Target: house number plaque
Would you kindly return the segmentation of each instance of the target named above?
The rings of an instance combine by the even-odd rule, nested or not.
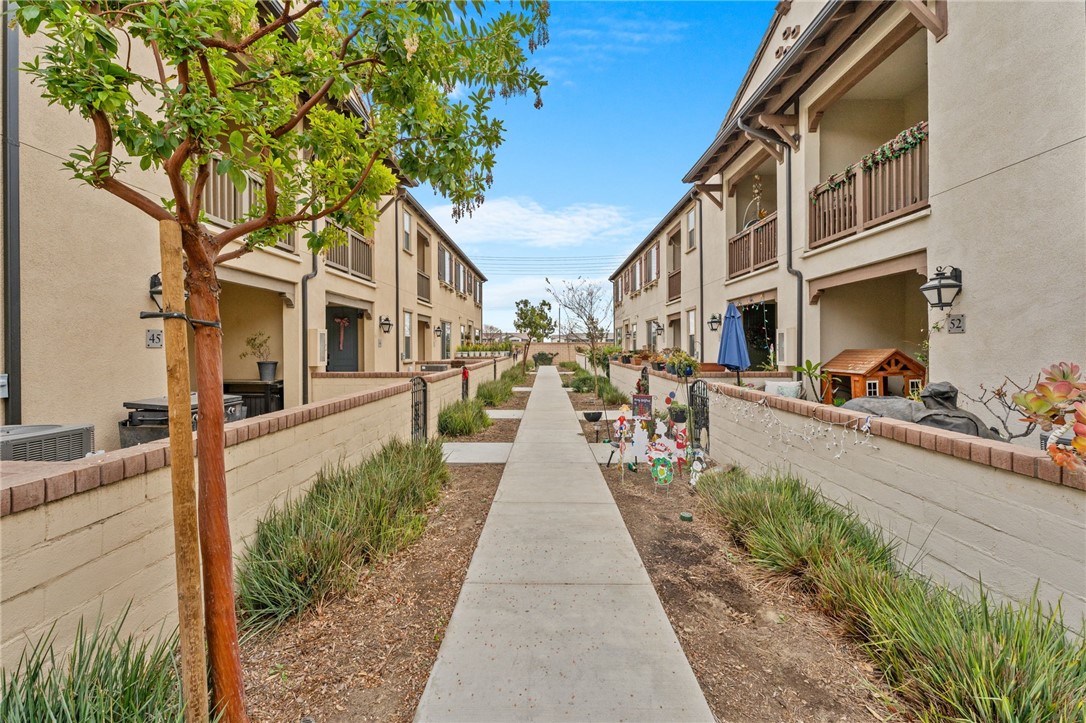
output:
[[[947,322],[947,332],[950,334],[964,334],[966,330],[965,315],[949,315]]]
[[[163,348],[163,331],[159,329],[149,329],[145,331],[146,337],[146,348],[151,349],[158,349]]]

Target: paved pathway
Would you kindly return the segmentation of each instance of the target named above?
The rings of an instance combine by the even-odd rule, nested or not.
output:
[[[714,721],[708,707],[588,445],[554,367],[541,368],[434,667],[416,713],[415,721]]]

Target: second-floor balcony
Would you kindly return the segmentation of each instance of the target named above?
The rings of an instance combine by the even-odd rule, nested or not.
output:
[[[667,293],[667,302],[678,300],[681,296],[681,270],[671,272],[668,276]]]
[[[774,264],[777,259],[777,215],[775,211],[729,239],[727,248],[728,280],[732,279]]]
[[[373,255],[372,246],[361,236],[352,232],[347,232],[348,243],[331,247],[326,250],[326,262],[328,266],[367,280],[373,280]]]
[[[430,276],[421,271],[417,271],[417,295],[418,299],[427,302],[431,302],[431,280]]]
[[[810,248],[817,248],[922,209],[928,206],[928,122],[921,122],[841,173],[811,190],[808,238]]]

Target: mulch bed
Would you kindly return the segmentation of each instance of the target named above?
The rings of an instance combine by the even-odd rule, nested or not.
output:
[[[585,410],[589,411],[598,410],[603,410],[605,406],[603,402],[599,399],[591,392],[580,393],[576,392],[567,392],[575,410],[580,411]]]
[[[249,708],[254,723],[293,723],[308,715],[315,723],[373,721],[411,721],[425,686],[505,465],[450,465],[451,480],[439,501],[430,509],[427,530],[418,542],[383,562],[363,570],[358,586],[347,598],[331,601],[281,628],[273,636],[245,643],[241,648]]]
[[[673,482],[669,491],[655,489],[644,464],[635,472],[625,471],[625,482],[620,482],[620,467],[601,468],[627,526],[709,704],[719,721],[899,721],[909,719],[887,707],[894,701],[864,655],[835,629],[832,621],[810,607],[804,594],[787,578],[769,575],[749,561],[721,531],[721,522],[694,494],[685,479]],[[692,524],[678,519],[681,511],[694,512]]]
[[[472,435],[445,437],[446,441],[455,443],[474,442],[514,442],[521,420],[517,419],[494,419],[492,425],[487,429]]]

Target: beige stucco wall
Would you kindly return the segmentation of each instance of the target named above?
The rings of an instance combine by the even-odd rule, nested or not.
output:
[[[9,670],[15,664],[28,636],[35,640],[55,622],[58,646],[69,644],[78,617],[114,619],[131,600],[133,606],[126,622],[130,630],[156,632],[163,623],[169,628],[177,622],[169,466],[144,472],[144,454],[161,453],[162,442],[134,450],[120,450],[82,463],[104,469],[122,459],[132,474],[123,479],[4,516],[0,531],[2,561],[0,663]],[[324,465],[360,462],[393,437],[407,438],[410,433],[410,390],[406,387],[381,399],[344,398],[227,425],[226,463],[232,536],[237,553],[267,510],[306,490]],[[431,402],[429,415],[436,420],[437,406]]]
[[[931,334],[932,378],[953,378],[962,389],[999,383],[1005,375],[1024,382],[1042,366],[1060,360],[1086,361],[1086,286],[1078,282],[1086,270],[1086,41],[1086,10],[1081,3],[1002,3],[995,12],[984,2],[947,3],[952,36],[929,47],[932,116],[931,177],[932,213],[940,222],[929,243],[929,266],[952,264],[963,269],[963,292],[951,312],[966,315],[965,335]],[[932,311],[930,321],[942,320],[944,314]]]

